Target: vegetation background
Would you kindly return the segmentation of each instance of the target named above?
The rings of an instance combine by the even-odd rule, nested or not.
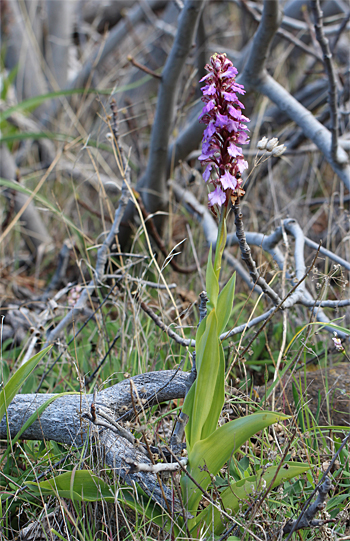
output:
[[[207,191],[198,159],[203,127],[197,120],[202,105],[199,81],[213,52],[225,52],[241,74],[238,81],[246,86],[245,113],[250,118],[251,142],[245,153],[250,172],[243,179],[246,194],[241,202],[244,226],[259,273],[284,300],[293,289],[288,309],[278,311],[244,264],[235,234],[234,212],[227,218],[230,243],[225,250],[221,286],[237,271],[235,299],[228,326],[231,334],[224,340],[226,399],[219,425],[265,408],[289,414],[291,418],[253,436],[212,480],[209,502],[203,498],[202,508],[219,501],[229,482],[250,479],[260,468],[288,461],[309,465],[308,471],[270,491],[260,485],[241,501],[237,513],[226,514],[227,529],[218,539],[334,539],[350,539],[349,491],[350,477],[348,442],[350,415],[350,367],[348,358],[350,241],[349,110],[349,3],[342,0],[317,1],[277,0],[188,1],[1,0],[1,52],[0,275],[2,415],[9,405],[3,391],[11,376],[17,377],[20,394],[77,392],[87,398],[140,374],[159,372],[158,387],[165,370],[191,371],[188,343],[194,339],[199,318],[199,295],[205,288],[205,271],[210,244],[215,242],[217,226],[207,207]],[[72,446],[67,440],[47,436],[45,427],[60,421],[50,410],[42,434],[13,440],[11,409],[1,422],[0,539],[174,539],[175,532],[149,520],[145,493],[131,506],[136,490],[129,493],[91,445]],[[126,427],[153,446],[168,444],[182,403],[184,382],[176,379],[171,392],[160,405],[153,405],[138,425]],[[295,520],[327,470],[333,481],[318,523],[290,534],[283,529],[288,519]],[[75,497],[71,480],[75,471],[91,471],[106,482],[106,492],[91,492],[87,498]],[[262,136],[275,137],[288,148],[280,159],[256,147]],[[39,483],[68,472],[68,488],[51,492]],[[325,44],[315,30],[315,8],[324,10],[319,21],[332,54],[324,59]],[[34,357],[28,374],[18,370],[50,343],[54,345],[46,356]],[[181,538],[213,539],[214,532],[181,533]],[[165,483],[177,501],[175,474]],[[124,193],[125,212],[120,203],[125,179],[131,190]],[[110,100],[115,99],[118,121],[114,118]],[[16,408],[24,407],[18,394]],[[117,126],[118,145],[113,135]],[[183,340],[174,340],[171,331]]]

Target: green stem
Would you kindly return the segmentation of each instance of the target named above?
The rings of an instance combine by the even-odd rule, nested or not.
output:
[[[226,220],[227,210],[228,206],[222,205],[218,229],[217,241],[216,245],[214,265],[214,271],[218,280],[219,278],[221,268],[222,256],[226,244],[227,234]]]

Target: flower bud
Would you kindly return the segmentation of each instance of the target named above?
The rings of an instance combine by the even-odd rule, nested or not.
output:
[[[279,144],[278,138],[271,138],[273,139],[269,140],[266,146],[266,150],[269,152],[271,152],[276,146],[277,148],[278,142]]]
[[[332,337],[333,342],[336,349],[336,350],[341,352],[345,350],[344,349],[341,342],[341,339],[339,339],[337,334],[338,333],[334,332],[334,337]]]
[[[286,150],[287,149],[286,145],[280,145],[276,147],[272,150],[272,156],[277,157],[281,156]]]
[[[265,135],[257,144],[257,148],[260,150],[265,150],[268,142],[268,139]]]

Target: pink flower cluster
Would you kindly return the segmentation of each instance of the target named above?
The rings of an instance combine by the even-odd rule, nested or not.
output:
[[[248,167],[248,163],[244,160],[242,148],[238,145],[248,144],[249,140],[246,131],[250,131],[244,123],[250,120],[242,114],[243,105],[237,97],[236,93],[245,94],[244,86],[236,83],[235,79],[238,72],[226,55],[216,53],[211,57],[210,62],[205,68],[209,73],[200,80],[207,83],[201,90],[203,94],[202,100],[205,104],[198,121],[206,124],[202,142],[202,153],[199,157],[200,161],[207,165],[203,175],[204,180],[210,182],[215,186],[215,190],[208,195],[208,207],[227,205],[234,193],[238,194],[242,183],[241,173]]]

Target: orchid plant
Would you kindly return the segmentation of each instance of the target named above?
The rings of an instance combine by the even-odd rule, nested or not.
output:
[[[187,526],[191,534],[198,534],[201,528],[208,528],[218,536],[225,527],[218,510],[206,509],[198,514],[198,507],[203,494],[214,477],[237,450],[255,433],[286,417],[285,415],[269,412],[259,412],[224,424],[217,428],[225,397],[225,359],[220,337],[228,323],[234,302],[235,273],[219,294],[219,281],[223,251],[225,247],[227,234],[226,221],[229,206],[244,194],[241,175],[248,166],[240,146],[249,143],[246,123],[250,121],[241,111],[245,108],[236,95],[245,93],[244,87],[236,82],[237,71],[225,54],[214,54],[206,68],[208,74],[201,80],[207,83],[202,89],[204,106],[198,121],[207,124],[203,134],[202,151],[199,159],[206,167],[203,176],[204,180],[215,187],[208,195],[208,205],[215,214],[220,213],[214,264],[210,252],[206,275],[206,285],[209,302],[207,315],[199,325],[196,336],[196,361],[197,377],[186,397],[182,412],[189,417],[185,430],[188,455],[188,475],[184,473],[181,481],[182,497],[187,509],[195,517],[187,522]],[[302,473],[300,467],[291,462],[289,469],[280,471],[274,466],[258,472],[256,476],[230,486],[220,494],[224,509],[238,510],[241,498],[246,499],[252,487],[260,482],[263,474],[266,482],[272,481],[275,487],[283,480]]]

